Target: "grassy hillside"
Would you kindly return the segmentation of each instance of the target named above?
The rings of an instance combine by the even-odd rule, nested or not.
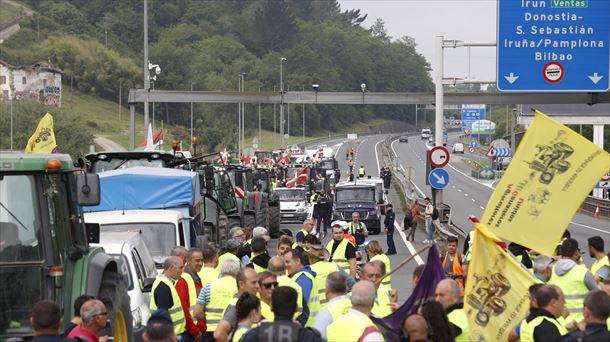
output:
[[[19,15],[20,11],[19,7],[14,6],[11,4],[0,2],[0,25],[2,25],[8,22],[15,17]]]

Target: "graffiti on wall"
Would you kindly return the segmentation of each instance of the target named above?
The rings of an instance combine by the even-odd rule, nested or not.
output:
[[[54,106],[58,106],[60,105],[60,101],[61,89],[59,86],[45,86],[43,95],[44,103],[45,105]]]

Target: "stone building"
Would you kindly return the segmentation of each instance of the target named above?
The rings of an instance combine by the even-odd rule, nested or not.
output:
[[[19,66],[12,65],[0,59],[0,101],[7,101],[11,100],[18,101],[32,101],[41,102],[46,105],[55,106],[61,106],[62,72],[58,67],[46,61],[41,61],[31,65]]]

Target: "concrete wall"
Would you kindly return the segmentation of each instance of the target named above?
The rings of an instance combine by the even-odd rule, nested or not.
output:
[[[47,105],[54,106],[61,106],[61,74],[59,73],[46,70],[36,70],[36,68],[28,68],[12,69],[0,64],[0,76],[6,76],[7,83],[0,85],[0,101],[6,101],[10,99],[17,101],[32,101],[41,102]]]

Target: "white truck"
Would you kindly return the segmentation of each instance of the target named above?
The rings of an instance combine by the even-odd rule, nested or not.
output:
[[[279,199],[280,205],[280,216],[282,221],[303,221],[308,217],[309,207],[310,205],[307,203],[306,192],[305,188],[292,188],[278,187],[273,190]]]

